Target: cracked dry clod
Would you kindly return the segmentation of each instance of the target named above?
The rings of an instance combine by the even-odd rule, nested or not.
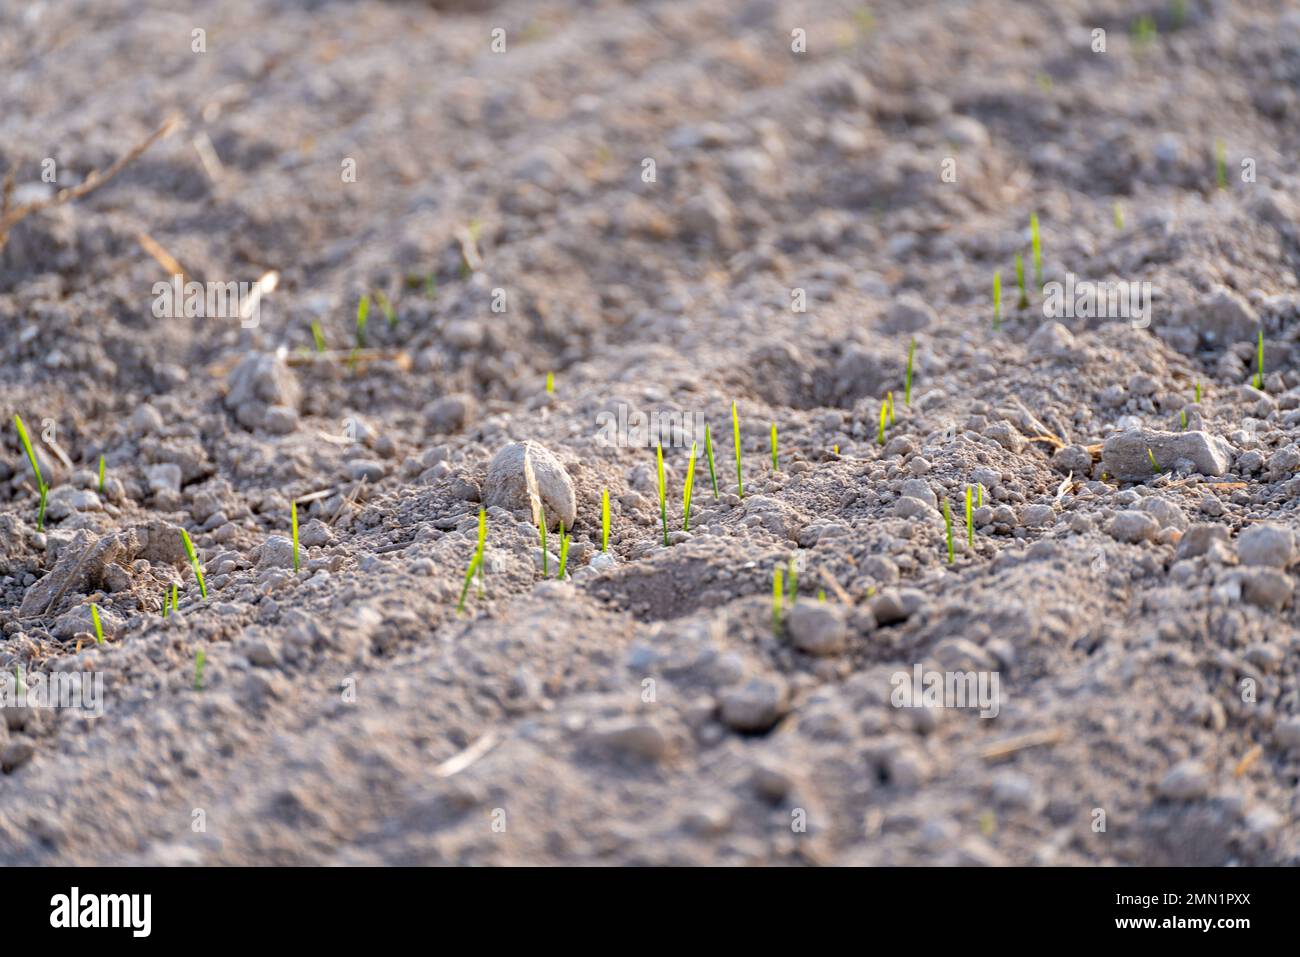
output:
[[[19,617],[32,617],[56,614],[63,608],[65,598],[70,595],[84,595],[102,583],[104,571],[108,565],[132,560],[140,552],[140,540],[133,529],[95,539],[89,533],[82,531],[63,550],[53,570],[29,588],[19,609]]]
[[[542,445],[528,441],[509,445],[496,454],[489,466],[483,490],[483,500],[488,507],[499,506],[511,511],[528,511],[534,524],[539,521],[539,507],[544,506],[548,527],[557,527],[561,521],[567,529],[573,528],[577,514],[576,498],[572,480],[559,460]]]

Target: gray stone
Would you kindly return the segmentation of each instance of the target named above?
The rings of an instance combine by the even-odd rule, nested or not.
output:
[[[1180,316],[1180,322],[1196,331],[1204,342],[1214,345],[1253,341],[1260,327],[1260,319],[1249,303],[1236,293],[1224,287],[1217,287],[1193,306],[1183,310]]]
[[[1157,789],[1160,796],[1171,799],[1189,801],[1205,796],[1208,792],[1211,784],[1209,773],[1202,763],[1194,760],[1185,760],[1175,766],[1159,782]]]
[[[499,506],[511,511],[528,511],[535,526],[544,507],[548,527],[557,527],[562,521],[567,529],[572,529],[577,517],[576,497],[572,481],[564,467],[554,455],[542,446],[532,441],[508,445],[496,454],[489,466],[483,490],[483,500],[488,507]]]
[[[1110,436],[1103,444],[1102,468],[1109,475],[1122,481],[1147,481],[1157,474],[1152,464],[1152,456],[1163,471],[1185,465],[1206,476],[1221,476],[1227,472],[1231,464],[1231,448],[1223,438],[1203,432],[1165,432],[1147,429],[1133,429]]]
[[[805,602],[796,603],[788,616],[787,623],[791,638],[796,648],[812,655],[833,655],[844,650],[847,632],[844,611],[837,605],[827,602]]]
[[[1229,541],[1229,532],[1224,526],[1207,523],[1198,523],[1189,527],[1180,539],[1175,557],[1176,561],[1192,558],[1206,554],[1212,543],[1217,542],[1225,544]]]
[[[1237,551],[1240,562],[1244,565],[1284,568],[1292,562],[1294,551],[1294,536],[1290,529],[1282,526],[1265,524],[1249,526],[1238,535]]]
[[[920,297],[911,293],[904,293],[897,298],[887,311],[883,324],[884,330],[893,333],[912,333],[920,331],[934,323],[937,319],[935,311]]]
[[[788,691],[784,680],[777,675],[770,678],[754,678],[738,688],[730,689],[723,693],[720,701],[719,716],[724,724],[736,731],[754,733],[767,731],[788,711]]]
[[[1116,514],[1107,527],[1107,533],[1117,540],[1130,543],[1137,543],[1154,539],[1159,531],[1158,523],[1149,515],[1140,511],[1123,511]]]

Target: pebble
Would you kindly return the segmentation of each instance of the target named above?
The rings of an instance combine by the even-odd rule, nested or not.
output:
[[[548,526],[557,528],[560,521],[571,530],[577,518],[576,497],[572,480],[563,466],[551,452],[533,441],[508,445],[496,454],[490,464],[483,488],[483,500],[486,505],[503,507],[511,511],[528,511],[534,524],[538,519],[540,506],[544,508]]]
[[[1129,543],[1137,543],[1154,539],[1159,531],[1158,523],[1149,514],[1139,511],[1121,511],[1114,516],[1107,528],[1107,533],[1117,540]]]
[[[722,722],[733,730],[746,733],[754,733],[768,731],[788,711],[788,690],[784,680],[775,676],[771,678],[753,678],[740,687],[727,690],[721,695],[719,713]]]
[[[1185,760],[1175,766],[1159,782],[1157,789],[1160,796],[1174,800],[1191,801],[1204,796],[1210,791],[1210,775],[1204,765],[1194,760]]]
[[[1244,565],[1284,568],[1292,562],[1294,551],[1294,536],[1290,529],[1282,526],[1265,524],[1257,524],[1247,528],[1239,534],[1237,542],[1237,551],[1240,562]]]
[[[793,644],[801,651],[816,656],[833,655],[842,651],[845,647],[847,632],[844,612],[838,605],[827,602],[800,602],[795,605],[788,615],[787,624]]]

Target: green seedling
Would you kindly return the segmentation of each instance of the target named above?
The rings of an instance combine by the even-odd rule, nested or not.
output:
[[[911,387],[914,357],[916,345],[916,341],[913,337],[910,342],[905,376],[905,405],[910,408]]]
[[[1222,138],[1216,141],[1216,182],[1219,189],[1224,191],[1227,187],[1226,147]]]
[[[546,379],[545,390],[548,395],[554,395],[554,374],[551,372],[547,372]]]
[[[1255,388],[1262,391],[1264,388],[1264,340],[1262,330],[1258,331],[1257,348],[1257,370],[1254,379],[1254,384]]]
[[[1133,27],[1133,41],[1139,52],[1143,51],[1154,42],[1157,32],[1156,25],[1153,17],[1149,15],[1143,15],[1136,20]]]
[[[945,498],[943,504],[943,513],[946,531],[947,548],[948,564],[954,563],[954,547],[952,521],[948,500]]]
[[[438,290],[437,285],[437,280],[434,272],[430,272],[426,277],[425,282],[425,293],[430,298],[436,298]]]
[[[882,402],[879,419],[878,434],[878,444],[882,446],[885,444],[885,431],[887,422],[888,410],[888,403]]]
[[[385,316],[389,329],[394,329],[397,323],[397,315],[394,307],[383,292],[377,291],[374,295],[375,299]]]
[[[1179,29],[1186,24],[1188,10],[1186,0],[1172,0],[1171,5],[1171,12],[1172,24],[1175,29]]]
[[[1046,73],[1039,73],[1036,78],[1036,81],[1041,90],[1046,93],[1051,93],[1053,89],[1053,81],[1051,76]]]
[[[1015,257],[1015,262],[1017,282],[1020,294],[1017,307],[1020,311],[1028,308],[1029,304],[1025,282],[1023,257],[1021,253],[1017,253]]]
[[[101,646],[104,642],[102,625],[98,608],[96,604],[91,603],[91,613],[94,630],[96,637],[96,643]]]
[[[658,493],[663,531],[663,541],[665,546],[669,546],[669,539],[666,508],[666,487],[662,448],[662,444],[657,444],[657,461]]]
[[[544,505],[539,504],[539,532],[541,548],[542,566],[542,578],[549,578],[547,546],[547,523],[545,518]]]
[[[886,399],[889,415],[889,424],[891,428],[895,425],[895,406],[892,391],[888,391],[887,394]]]
[[[1043,273],[1041,239],[1037,213],[1032,213],[1030,221],[1031,231],[1031,243],[1035,274],[1036,285],[1040,292],[1044,284]]]
[[[1180,422],[1182,431],[1186,431],[1187,427],[1187,418],[1185,410],[1180,410]]]
[[[824,589],[818,588],[817,596],[819,603],[826,603],[826,597]]]
[[[973,548],[974,529],[973,524],[973,486],[967,485],[965,491],[965,515],[968,545]]]
[[[21,666],[16,664],[14,668],[15,686],[16,693],[21,696],[25,694],[26,690]]]
[[[1202,399],[1202,390],[1201,383],[1198,379],[1195,384],[1195,402],[1199,405]]]
[[[191,539],[186,530],[182,528],[180,531],[183,539],[183,543],[192,566],[199,586],[202,598],[206,601],[207,595],[202,569]]]
[[[1148,446],[1147,450],[1149,459],[1154,473],[1159,474],[1163,471],[1158,464],[1151,449]]]
[[[171,590],[172,611],[175,612],[179,610],[179,583],[173,582]]]
[[[782,625],[782,605],[784,589],[783,580],[783,570],[778,566],[774,572],[772,594],[774,631],[780,632]]]
[[[105,457],[101,454],[99,457],[98,482],[98,492],[101,496],[104,491],[105,472],[106,466]]]
[[[743,481],[741,471],[741,456],[740,433],[737,408],[734,400],[732,406],[733,434],[733,441],[735,456],[738,487],[738,496],[743,499]]]
[[[322,328],[319,321],[313,321],[310,327],[313,338],[315,349],[317,353],[324,353],[327,347]]]
[[[792,555],[788,560],[786,573],[787,585],[788,605],[792,610],[797,602],[798,589],[797,572],[797,563]]]
[[[715,472],[713,450],[711,439],[711,431],[710,427],[706,422],[705,433],[705,450],[707,463],[715,502],[719,497],[719,490]]]
[[[356,348],[360,349],[365,348],[365,342],[366,330],[370,305],[370,299],[369,295],[363,295],[359,301],[356,316]]]
[[[297,509],[297,505],[296,500],[291,503],[291,519],[292,533],[293,555],[293,565],[295,573],[299,572],[300,566],[299,535],[299,527]]]
[[[778,433],[776,424],[772,423],[770,433],[770,442],[772,469],[774,472],[778,470]]]
[[[696,452],[696,444],[693,442],[689,458],[683,493],[683,531],[689,531],[689,520],[695,470]]]
[[[15,414],[14,419],[17,431],[35,477],[39,494],[39,502],[37,522],[37,531],[43,531],[48,491],[48,487],[44,481],[26,429],[21,417]]]
[[[206,655],[204,649],[200,649],[196,652],[194,672],[194,680],[193,687],[196,692],[202,690],[202,682],[204,670],[206,662]]]
[[[478,537],[475,551],[472,557],[465,576],[462,590],[457,607],[457,613],[463,612],[468,592],[476,571],[478,572],[480,579],[480,597],[482,593],[482,574],[483,558],[486,539],[486,510],[482,507],[479,514]]]
[[[1119,201],[1115,201],[1113,211],[1115,228],[1119,231],[1124,231],[1124,218],[1122,205]]]
[[[561,542],[557,578],[563,582],[565,576],[570,540],[570,536],[566,531],[562,521],[560,526],[561,536]]]
[[[1001,320],[1001,274],[1000,270],[995,270],[993,278],[993,300],[994,310],[993,327],[995,331],[1000,330]]]
[[[607,489],[602,489],[602,504],[601,508],[602,522],[602,552],[608,552],[609,537],[610,531],[610,509],[609,494]]]

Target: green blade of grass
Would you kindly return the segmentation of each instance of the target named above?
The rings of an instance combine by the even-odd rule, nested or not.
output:
[[[369,295],[363,295],[359,301],[356,316],[356,348],[361,349],[365,348],[365,340],[366,330],[370,305],[370,299]]]
[[[93,603],[91,605],[91,613],[93,625],[96,637],[96,643],[101,646],[104,642],[103,631],[99,611],[97,605]]]
[[[484,581],[485,549],[487,534],[487,522],[486,509],[481,506],[478,521],[478,533],[475,556],[478,574],[478,594],[481,599],[485,593]]]
[[[889,426],[892,427],[896,424],[895,413],[895,406],[892,391],[887,391],[886,400],[888,408]]]
[[[772,469],[774,472],[778,470],[778,433],[776,424],[772,422],[770,432],[770,442]]]
[[[712,489],[715,501],[719,498],[719,490],[714,467],[714,460],[710,426],[706,422],[705,433],[705,448],[706,456]]]
[[[1113,210],[1115,227],[1119,231],[1124,231],[1124,217],[1122,204],[1117,200],[1114,204]]]
[[[376,300],[385,316],[389,329],[395,328],[397,321],[397,316],[394,307],[383,292],[378,291],[374,294]]]
[[[1202,399],[1202,390],[1201,383],[1198,379],[1195,384],[1195,402],[1199,405]]]
[[[731,410],[733,423],[733,441],[735,456],[738,487],[738,496],[743,499],[743,484],[741,464],[741,456],[740,433],[737,407],[735,401],[733,401]]]
[[[1222,138],[1216,141],[1216,182],[1219,189],[1224,191],[1227,187],[1226,158],[1226,147]]]
[[[602,489],[602,552],[608,552],[608,548],[610,531],[610,506],[608,489]]]
[[[105,472],[106,467],[105,456],[101,454],[99,457],[98,482],[98,492],[101,496],[104,490]]]
[[[1151,449],[1148,446],[1147,450],[1149,459],[1155,474],[1159,474],[1163,471],[1158,464]]]
[[[905,378],[905,405],[910,408],[911,387],[912,383],[913,364],[916,345],[916,340],[912,337],[909,348]]]
[[[548,395],[552,395],[554,392],[554,376],[553,372],[548,372],[546,375],[546,381],[545,390]]]
[[[995,270],[993,278],[993,294],[994,314],[993,327],[995,331],[1000,330],[1001,318],[1001,274],[1000,270]]]
[[[947,557],[949,565],[954,562],[954,549],[953,532],[951,514],[948,500],[945,498],[943,504],[943,513],[946,531],[947,549]]]
[[[1038,217],[1036,212],[1031,214],[1031,243],[1035,273],[1036,286],[1041,291],[1043,284],[1042,251]]]
[[[783,579],[783,570],[778,566],[774,572],[772,594],[774,631],[780,632],[782,625],[782,603],[784,590]]]
[[[299,528],[296,499],[291,504],[291,517],[292,533],[293,555],[293,565],[295,573],[299,572],[300,566],[299,543]]]
[[[203,674],[206,662],[206,655],[204,649],[200,649],[196,652],[194,672],[194,680],[193,687],[196,692],[202,690],[202,684]]]
[[[660,442],[657,446],[657,461],[658,493],[663,531],[663,541],[665,546],[669,546],[669,539],[666,509],[666,493],[665,472],[663,460],[662,446]]]
[[[43,479],[37,459],[24,424],[20,416],[15,414],[14,418],[15,426],[35,477],[40,500],[39,503],[37,523],[37,531],[43,531],[48,488]]]
[[[1017,284],[1020,292],[1017,308],[1021,310],[1028,308],[1029,304],[1025,283],[1023,255],[1018,252],[1015,257],[1015,261]]]
[[[326,351],[326,343],[321,326],[319,321],[313,321],[310,327],[317,353],[322,353]]]
[[[1255,388],[1262,391],[1264,388],[1264,337],[1261,329],[1258,333],[1257,346],[1257,369],[1255,377]]]
[[[973,488],[967,484],[965,491],[965,515],[967,532],[968,546],[973,547],[974,528],[973,527]]]
[[[561,542],[557,578],[562,581],[564,580],[567,565],[570,537],[565,530],[562,521],[560,526],[561,534]]]
[[[202,598],[206,601],[207,595],[202,569],[191,539],[186,530],[182,528],[180,531],[183,539],[183,543],[195,574],[200,590]]]
[[[885,444],[885,433],[888,409],[887,404],[882,402],[879,419],[878,438],[878,444],[882,446]]]
[[[683,531],[689,531],[689,521],[697,450],[695,442],[691,448],[684,487],[683,500]]]
[[[539,531],[541,547],[542,567],[542,578],[549,578],[547,546],[547,523],[545,518],[544,505],[539,503]]]

